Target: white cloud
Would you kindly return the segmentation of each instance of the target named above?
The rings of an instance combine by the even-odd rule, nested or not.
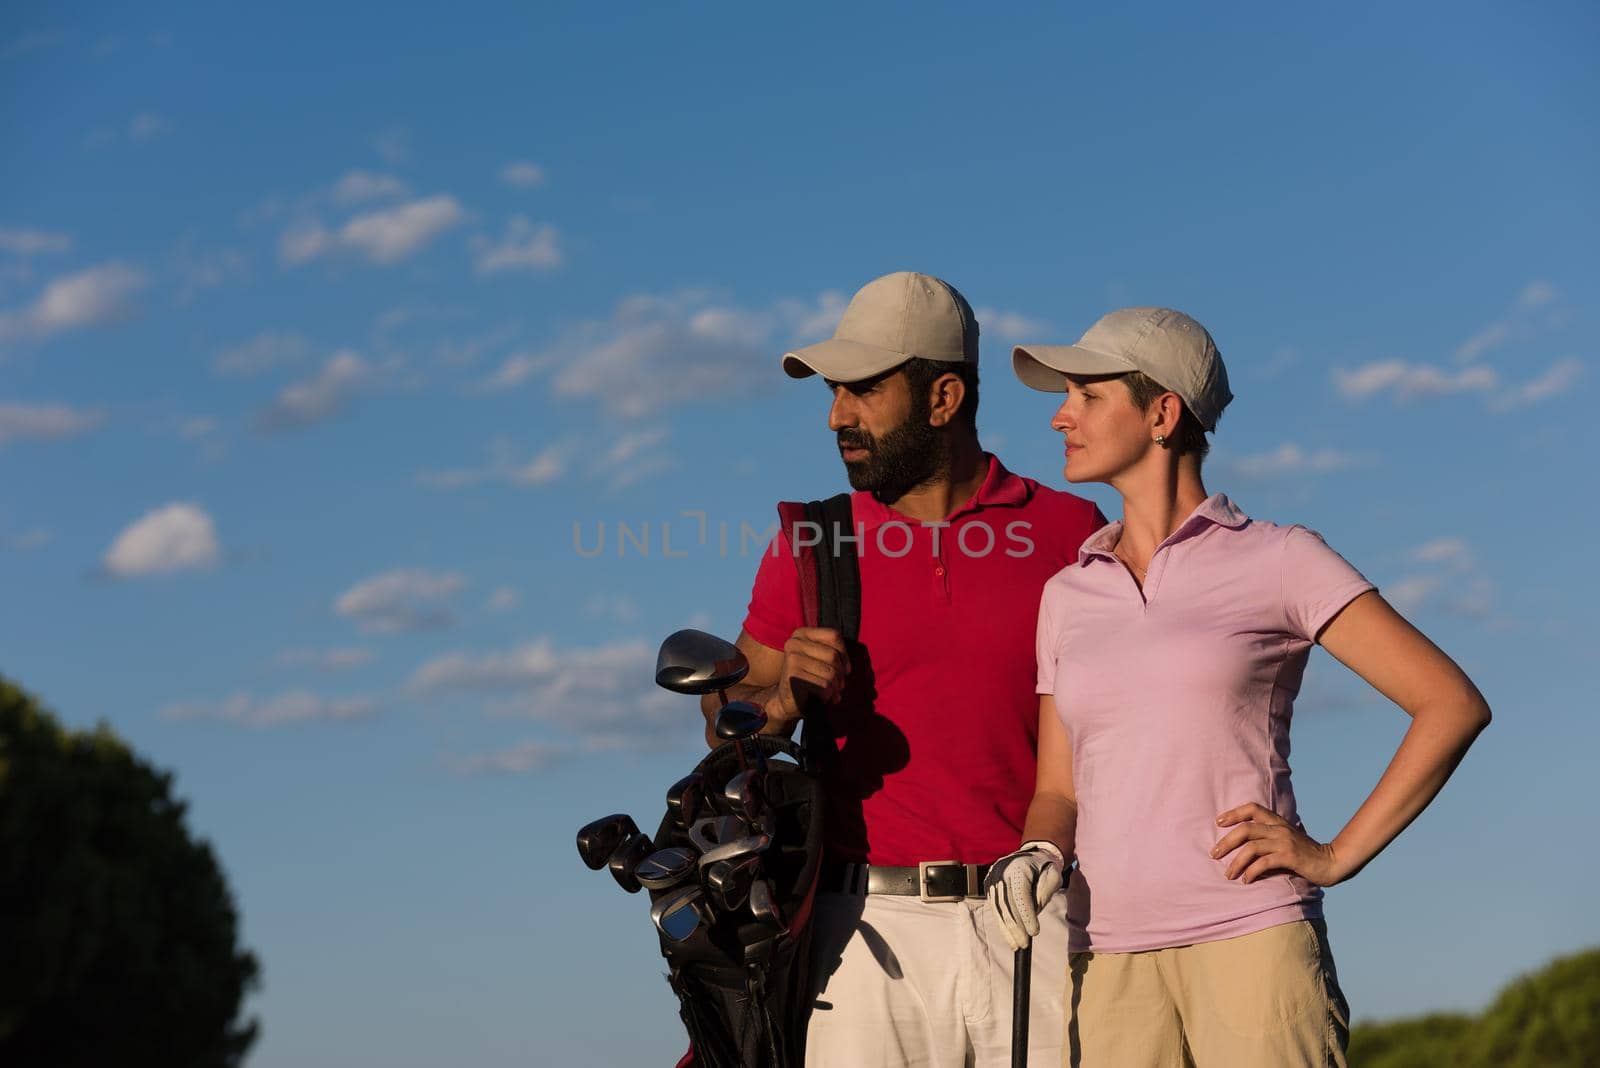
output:
[[[279,256],[285,264],[297,265],[338,250],[361,255],[374,264],[391,265],[410,257],[464,219],[465,213],[458,201],[451,195],[437,195],[354,216],[336,231],[330,231],[317,222],[301,222],[284,233],[279,241]]]
[[[529,161],[516,161],[507,164],[500,169],[499,176],[502,182],[516,188],[531,188],[541,184],[546,176],[544,168],[537,164]]]
[[[1364,399],[1380,392],[1390,394],[1399,401],[1471,391],[1486,392],[1500,387],[1500,377],[1492,368],[1481,366],[1468,367],[1454,372],[1430,365],[1412,364],[1397,359],[1372,363],[1351,370],[1337,369],[1332,373],[1336,386],[1345,397],[1352,399]]]
[[[990,308],[975,309],[975,315],[979,323],[981,334],[985,337],[1014,342],[1035,341],[1049,332],[1048,324],[1040,320],[1028,317],[1020,313]]]
[[[1535,279],[1524,286],[1507,311],[1472,335],[1457,348],[1456,359],[1462,363],[1474,363],[1495,348],[1514,338],[1530,338],[1536,331],[1535,324],[1530,321],[1530,313],[1551,303],[1558,297],[1558,292],[1549,282]]]
[[[83,434],[99,426],[103,420],[103,414],[96,410],[77,409],[63,405],[28,405],[13,403],[0,403],[0,446],[14,440],[45,441],[58,440]]]
[[[368,578],[340,594],[334,604],[334,611],[341,616],[357,621],[364,630],[379,632],[413,631],[448,626],[455,620],[447,602],[465,587],[465,578],[456,572],[435,573],[417,569],[397,569]]]
[[[694,747],[699,739],[699,711],[695,700],[666,692],[653,685],[655,646],[643,641],[619,641],[584,647],[558,647],[544,636],[506,650],[477,653],[456,652],[431,659],[416,670],[405,687],[410,694],[437,702],[453,699],[480,699],[493,714],[533,720],[558,733],[553,751],[589,752]],[[532,761],[545,758],[541,750],[523,754]]]
[[[670,434],[664,426],[620,434],[593,463],[591,468],[594,473],[608,478],[612,489],[620,489],[636,483],[644,477],[670,469],[673,463],[669,451],[662,448]]]
[[[585,606],[585,613],[591,617],[608,619],[625,624],[631,624],[637,621],[640,614],[638,605],[633,599],[623,594],[606,595],[602,594],[591,597]]]
[[[1495,584],[1484,575],[1469,544],[1459,536],[1442,536],[1424,543],[1407,554],[1407,561],[1421,568],[1383,587],[1384,597],[1403,613],[1438,612],[1462,618],[1480,619],[1494,615],[1496,592]]]
[[[1432,576],[1410,576],[1387,585],[1383,591],[1384,598],[1401,613],[1412,613],[1421,608],[1439,584],[1439,578]]]
[[[310,346],[304,337],[292,331],[265,331],[241,344],[225,350],[212,362],[213,369],[217,374],[241,377],[253,376],[303,359],[309,351]]]
[[[501,750],[463,757],[446,757],[446,764],[456,774],[466,776],[503,775],[517,775],[541,770],[570,753],[570,746],[530,739]]]
[[[0,228],[0,251],[20,257],[51,253],[60,253],[68,251],[72,244],[71,238],[65,234],[22,228]]]
[[[772,338],[779,325],[777,316],[713,302],[703,294],[681,294],[667,297],[637,296],[621,301],[609,321],[587,323],[553,348],[563,354],[561,370],[552,379],[552,389],[558,397],[595,399],[623,417],[636,417],[657,411],[664,405],[724,398],[778,383],[783,378],[779,363],[782,345]]]
[[[130,120],[127,131],[128,137],[135,142],[144,142],[171,132],[173,128],[172,123],[165,117],[149,111],[138,114]]]
[[[113,322],[126,317],[131,311],[130,297],[145,286],[147,280],[141,272],[124,264],[112,262],[60,277],[50,282],[33,304],[24,309],[0,313],[0,341],[9,338],[42,338],[66,331]]]
[[[517,607],[520,603],[520,594],[515,588],[502,586],[494,590],[486,600],[485,609],[491,612],[499,613],[509,611]]]
[[[303,690],[291,690],[267,698],[259,698],[243,693],[237,693],[219,702],[198,702],[169,705],[161,711],[161,717],[171,720],[207,719],[258,727],[267,727],[319,721],[346,721],[370,716],[376,709],[376,703],[370,698],[328,698]]]
[[[1447,564],[1459,567],[1470,567],[1473,561],[1471,550],[1463,539],[1451,535],[1434,539],[1420,546],[1410,554],[1410,559],[1415,562],[1427,564]]]
[[[1281,475],[1323,473],[1341,470],[1354,466],[1360,462],[1355,455],[1330,449],[1307,451],[1293,443],[1285,443],[1268,452],[1238,456],[1231,459],[1232,468],[1247,477],[1268,477]]]
[[[186,240],[175,255],[174,271],[179,277],[179,289],[176,299],[180,306],[189,304],[204,291],[222,286],[232,280],[248,277],[251,263],[245,254],[231,249],[202,252],[193,251]]]
[[[1536,279],[1528,283],[1519,294],[1517,301],[1517,306],[1522,309],[1532,309],[1541,307],[1554,301],[1559,294],[1553,285],[1546,281]]]
[[[339,244],[358,250],[375,264],[393,264],[415,253],[463,218],[463,210],[453,196],[440,195],[409,202],[400,206],[355,217],[339,231]]]
[[[1538,377],[1513,390],[1503,401],[1505,407],[1528,406],[1557,396],[1569,390],[1582,376],[1584,365],[1576,359],[1568,358],[1557,362]]]
[[[353,204],[373,200],[405,196],[409,190],[405,182],[394,175],[358,170],[352,170],[343,175],[331,191],[335,202],[343,204]]]
[[[312,649],[288,649],[279,654],[278,662],[284,666],[297,667],[309,667],[325,671],[345,671],[369,665],[377,659],[376,650],[364,647],[342,647],[322,650]]]
[[[492,451],[493,455],[489,464],[479,468],[464,468],[420,472],[417,476],[418,483],[428,488],[442,490],[460,489],[489,482],[498,482],[523,488],[546,485],[566,475],[572,446],[565,443],[557,443],[546,447],[529,459],[515,459],[507,446],[497,445]]]
[[[511,218],[504,233],[498,242],[476,237],[473,242],[476,253],[475,268],[479,274],[493,274],[511,270],[551,270],[561,265],[563,257],[558,230],[547,224],[534,225],[526,216],[517,215]]]
[[[214,567],[220,557],[220,548],[212,518],[199,506],[191,503],[175,502],[151,511],[124,529],[116,538],[102,560],[105,571],[113,576],[128,578],[173,573],[179,571]]]
[[[485,392],[498,392],[517,387],[553,364],[551,356],[518,351],[506,357],[495,371],[479,383],[476,388]]]
[[[342,414],[347,408],[359,390],[371,378],[371,369],[359,355],[346,349],[334,354],[314,377],[287,385],[273,401],[256,416],[256,425],[264,431],[273,432],[311,426]]]

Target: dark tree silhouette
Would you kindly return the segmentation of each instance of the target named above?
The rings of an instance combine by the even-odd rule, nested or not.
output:
[[[184,825],[185,805],[171,795],[171,776],[143,761],[103,724],[90,733],[68,730],[20,689],[0,677],[0,1063],[10,1068],[100,1066],[184,1068],[230,1068],[240,1064],[257,1035],[258,1023],[240,1020],[242,1001],[259,977],[256,959],[238,943],[238,916],[224,876],[208,845],[192,837]]]

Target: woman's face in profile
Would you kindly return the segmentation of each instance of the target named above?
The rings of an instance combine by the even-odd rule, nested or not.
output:
[[[1135,405],[1122,376],[1098,376],[1091,378],[1068,378],[1066,396],[1051,421],[1052,428],[1065,435],[1065,456],[1064,475],[1070,483],[1107,482],[1142,458],[1153,443],[1149,416]]]

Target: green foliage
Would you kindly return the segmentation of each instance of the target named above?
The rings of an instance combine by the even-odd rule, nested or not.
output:
[[[1473,1024],[1473,1017],[1457,1014],[1433,1014],[1421,1017],[1361,1025],[1352,1028],[1347,1060],[1355,1068],[1428,1068],[1459,1065],[1462,1060],[1463,1040]]]
[[[240,1064],[256,1036],[258,1024],[239,1020],[242,1001],[259,977],[256,959],[237,944],[238,918],[229,889],[209,846],[192,838],[184,826],[185,806],[171,795],[171,776],[141,760],[103,724],[91,733],[67,730],[20,689],[0,678],[0,1010],[0,1062],[9,1068],[90,1066],[230,1068]]]
[[[1507,985],[1480,1016],[1438,1014],[1402,1020],[1360,1025],[1352,1029],[1349,1053],[1351,1068],[1435,1068],[1589,1068],[1600,1063],[1600,949],[1592,949],[1554,962]]]

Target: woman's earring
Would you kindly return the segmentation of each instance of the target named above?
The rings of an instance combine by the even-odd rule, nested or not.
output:
[[[1165,446],[1167,439],[1165,435],[1157,434],[1154,438],[1155,443],[1159,446]]]

